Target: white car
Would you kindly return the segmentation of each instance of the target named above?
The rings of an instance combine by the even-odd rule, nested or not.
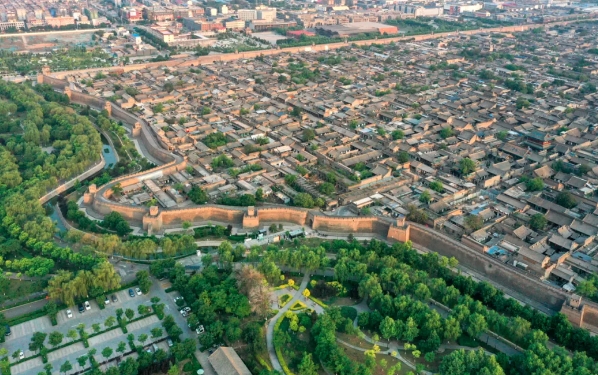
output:
[[[105,305],[110,304],[110,299],[107,297],[105,297],[104,305],[105,303]]]
[[[25,353],[21,350],[19,354],[19,360],[21,360],[25,358],[24,354]]]
[[[205,331],[204,327],[205,326],[201,325],[200,326],[196,328],[196,332],[198,335],[204,333]]]
[[[72,312],[69,308],[66,312],[67,318],[72,318],[73,316]]]
[[[135,290],[137,294],[138,295],[142,295],[142,292],[140,288],[136,288]]]
[[[84,302],[85,310],[89,310],[91,309],[91,305],[90,305],[89,301],[86,301]]]

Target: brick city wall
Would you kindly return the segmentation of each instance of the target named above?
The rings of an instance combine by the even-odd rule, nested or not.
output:
[[[305,226],[307,221],[308,215],[308,211],[304,209],[288,207],[275,207],[273,208],[259,208],[257,211],[257,215],[261,223],[278,223],[282,222],[291,223],[299,225]]]
[[[339,217],[320,215],[315,215],[312,220],[308,220],[308,225],[317,230],[332,232],[355,233],[375,233],[386,237],[388,233],[390,223],[374,217]]]
[[[245,210],[244,208],[239,208],[211,205],[205,205],[197,207],[184,209],[167,210],[160,210],[163,225],[173,225],[182,223],[183,221],[196,222],[204,222],[215,221],[234,224],[241,224]],[[161,228],[154,228],[154,230],[158,230]]]
[[[158,67],[195,66],[210,64],[221,61],[231,61],[239,59],[245,59],[254,58],[261,55],[267,56],[288,53],[314,52],[325,51],[341,48],[353,44],[360,45],[385,44],[408,41],[418,41],[441,38],[456,34],[457,32],[429,34],[414,36],[374,39],[344,43],[344,42],[319,45],[274,49],[246,52],[204,56],[186,60],[180,59],[162,62],[151,63],[133,64],[124,66],[84,69],[51,73],[53,77],[60,78],[75,74],[84,73],[107,72],[126,72]],[[548,27],[558,25],[565,25],[574,21],[565,21],[546,24],[533,24],[503,27],[490,28],[458,32],[462,35],[471,35],[481,33],[499,32],[503,33],[518,32],[540,27]]]
[[[158,143],[156,139],[157,138],[150,126],[143,120],[116,105],[98,97],[76,91],[71,91],[70,98],[71,102],[82,105],[88,105],[96,109],[103,109],[107,103],[111,103],[111,117],[117,121],[121,121],[132,128],[138,122],[141,126],[141,132],[140,139],[143,143],[147,151],[155,158],[163,163],[171,162],[174,158],[172,154],[162,148]],[[49,84],[56,90],[62,91],[70,85],[67,81],[46,75],[40,75],[37,82]]]

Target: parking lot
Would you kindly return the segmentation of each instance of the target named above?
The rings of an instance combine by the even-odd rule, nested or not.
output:
[[[11,362],[15,362],[11,356],[14,351],[22,350],[27,358],[36,354],[28,349],[31,338],[34,332],[43,332],[49,334],[55,331],[62,333],[65,337],[60,345],[66,344],[72,340],[67,337],[68,331],[75,329],[81,323],[85,325],[85,330],[89,335],[94,334],[92,324],[100,324],[102,331],[106,329],[104,322],[110,316],[116,317],[116,309],[132,309],[135,313],[134,319],[138,317],[137,309],[140,304],[151,306],[150,298],[157,294],[167,305],[165,313],[174,315],[172,310],[167,306],[172,303],[164,293],[154,293],[155,287],[146,295],[137,295],[130,297],[127,289],[115,293],[118,299],[116,303],[111,302],[101,311],[95,301],[90,301],[91,309],[82,313],[78,312],[77,306],[72,308],[73,318],[67,318],[66,309],[59,311],[57,317],[58,325],[52,326],[49,317],[43,317],[11,327],[12,334],[7,339],[4,345],[8,351]],[[77,358],[88,353],[91,348],[98,350],[95,357],[98,362],[104,361],[101,351],[107,346],[115,350],[110,359],[121,355],[115,351],[120,342],[127,342],[127,335],[123,334],[119,327],[88,339],[89,348],[84,348],[81,342],[48,353],[48,363],[52,364],[56,372],[67,359],[73,366],[73,370],[77,371],[82,369],[77,362]],[[155,315],[150,316],[127,325],[128,333],[134,334],[136,338],[143,333],[150,335],[151,328],[161,327],[161,323]],[[35,375],[42,371],[44,365],[39,356],[15,365],[11,369],[11,374]],[[49,349],[53,348],[46,339],[45,345]],[[143,344],[147,346],[153,339],[149,339]]]

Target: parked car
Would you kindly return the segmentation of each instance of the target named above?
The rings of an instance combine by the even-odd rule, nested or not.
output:
[[[205,331],[204,327],[205,326],[201,325],[196,328],[196,332],[198,335],[204,333]]]
[[[85,308],[83,304],[79,304],[78,307],[78,309],[80,313],[84,313],[85,312]]]
[[[138,295],[142,295],[142,292],[140,288],[136,288],[135,291],[137,294]]]
[[[110,299],[107,297],[105,297],[104,304],[106,305],[110,303]]]
[[[118,301],[118,299],[116,295],[114,293],[111,297],[113,303],[119,302]]]
[[[134,293],[133,289],[129,289],[129,293],[130,297],[135,297],[135,291]]]
[[[72,312],[69,308],[66,312],[67,318],[72,318],[73,316]]]
[[[24,352],[21,350],[19,354],[19,360],[21,360],[25,358]]]
[[[173,341],[170,339],[168,339],[167,342],[168,346],[171,347],[174,345]]]
[[[90,305],[89,301],[85,301],[84,303],[85,307],[85,310],[89,310],[91,309],[91,305]]]
[[[10,336],[11,334],[11,329],[9,325],[6,325],[6,331],[5,336]]]

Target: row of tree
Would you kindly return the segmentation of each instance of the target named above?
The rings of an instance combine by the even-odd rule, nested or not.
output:
[[[100,263],[90,271],[84,270],[78,271],[76,275],[69,271],[61,270],[49,281],[47,290],[50,298],[61,301],[68,306],[73,306],[77,300],[85,299],[89,296],[94,298],[116,289],[120,286],[120,277],[111,264],[107,262]]]

